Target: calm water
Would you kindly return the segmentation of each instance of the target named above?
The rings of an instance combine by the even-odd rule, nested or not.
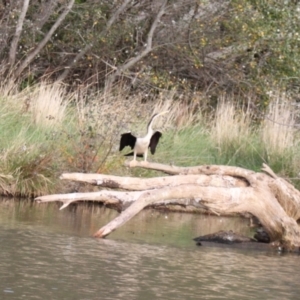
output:
[[[196,247],[191,238],[221,229],[232,229],[249,234],[247,223],[239,218],[223,218],[170,213],[168,214],[150,210],[144,211],[119,230],[102,241],[89,237],[99,228],[117,215],[115,211],[99,207],[82,205],[59,211],[56,204],[47,205],[9,200],[1,200],[0,205],[0,299],[159,299],[300,299],[299,274],[299,256],[224,248],[212,248]]]

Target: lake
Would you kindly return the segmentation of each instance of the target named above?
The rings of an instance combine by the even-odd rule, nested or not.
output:
[[[299,256],[294,254],[282,254],[275,252],[214,247],[197,247],[192,239],[200,235],[215,232],[221,229],[232,230],[249,235],[251,231],[247,220],[240,218],[229,218],[213,216],[161,212],[149,209],[143,211],[105,239],[96,239],[91,237],[99,228],[117,216],[117,211],[96,205],[83,204],[73,205],[59,212],[59,204],[38,204],[26,200],[1,199],[0,204],[0,299],[163,299],[299,299],[300,289],[298,282]]]

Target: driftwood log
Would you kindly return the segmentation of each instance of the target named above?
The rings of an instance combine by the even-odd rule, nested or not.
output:
[[[95,233],[95,237],[104,237],[125,223],[147,206],[165,205],[167,207],[174,205],[180,206],[182,210],[188,211],[192,208],[196,210],[205,210],[212,213],[222,215],[241,213],[249,213],[257,217],[272,241],[279,241],[287,249],[294,249],[300,247],[300,229],[296,221],[300,218],[300,192],[285,180],[277,176],[265,163],[262,168],[263,173],[257,173],[253,171],[237,167],[214,165],[206,165],[191,167],[180,167],[151,163],[137,162],[136,166],[161,171],[171,176],[166,176],[151,178],[141,178],[123,177],[100,174],[66,173],[61,175],[61,179],[88,183],[109,189],[96,192],[49,195],[36,198],[39,203],[58,201],[63,203],[60,210],[77,201],[97,201],[106,204],[118,205],[122,210],[119,216],[101,228]]]

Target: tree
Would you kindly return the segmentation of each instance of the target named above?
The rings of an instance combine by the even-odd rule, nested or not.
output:
[[[75,0],[70,0],[63,11],[62,12],[59,16],[56,21],[50,29],[46,34],[43,39],[39,42],[37,46],[35,47],[29,52],[24,60],[20,62],[20,65],[16,67],[15,76],[19,77],[21,74],[37,56],[45,46],[47,43],[51,38],[57,29],[61,24],[64,20],[65,18],[72,8],[74,4]],[[22,15],[22,13],[20,17],[21,19]],[[30,0],[25,0],[28,1]]]
[[[165,12],[165,8],[168,2],[167,0],[163,0],[159,10],[154,18],[153,22],[152,22],[149,30],[147,33],[146,44],[143,45],[143,49],[142,49],[134,56],[122,64],[117,67],[108,77],[108,79],[106,83],[106,88],[110,89],[112,85],[116,79],[116,77],[121,75],[136,64],[138,62],[147,55],[153,50],[153,37],[156,29],[159,23],[161,18]]]
[[[41,52],[42,50],[52,37],[73,7],[75,0],[69,0],[63,8],[61,12],[49,30],[42,34],[43,37],[38,42],[34,40],[34,46],[30,48],[25,47],[24,50],[20,43],[21,38],[27,30],[31,32],[32,36],[40,36],[41,34],[40,30],[47,22],[59,3],[55,0],[50,2],[46,1],[36,2],[38,1],[32,1],[31,5],[34,12],[30,12],[30,16],[26,18],[30,9],[29,0],[24,0],[23,5],[20,6],[21,2],[11,1],[10,5],[5,5],[7,12],[8,13],[2,16],[2,26],[3,46],[1,50],[2,54],[5,58],[6,48],[9,48],[7,61],[7,65],[2,66],[2,68],[8,67],[8,69],[16,80],[23,72]],[[13,25],[15,18],[17,19],[15,32],[12,31]],[[29,17],[36,17],[35,21],[30,21]],[[25,44],[29,42],[25,40]],[[11,38],[11,43],[8,42]],[[23,37],[23,44],[25,37]]]
[[[23,1],[1,1],[0,26],[0,58],[8,64],[1,64],[2,72],[6,78],[9,71],[15,71],[16,76],[22,78],[31,77],[37,80],[45,77],[65,82],[75,87],[79,84],[108,87],[118,80],[135,89],[149,91],[169,90],[174,89],[188,99],[191,91],[200,91],[214,101],[220,93],[238,94],[240,98],[249,99],[249,94],[256,104],[264,105],[268,100],[268,94],[274,87],[291,92],[296,96],[299,91],[299,19],[299,4],[292,0],[280,2],[274,0],[266,1],[244,0],[226,1],[222,0],[202,1],[195,0],[153,1],[148,0],[134,1],[124,0],[112,1],[108,0],[96,1],[39,0]]]
[[[84,55],[92,49],[94,44],[92,42],[88,44],[75,56],[74,60],[73,58],[72,58],[61,75],[58,77],[58,81],[62,81],[66,79],[72,68],[76,65],[78,61],[84,57]],[[115,10],[107,22],[105,27],[103,29],[99,34],[99,37],[102,37],[106,35],[111,27],[116,21],[120,14],[124,12],[131,1],[132,0],[125,0],[120,6],[120,7]]]
[[[11,44],[9,55],[9,64],[12,66],[14,66],[16,58],[17,47],[19,42],[20,36],[21,35],[25,17],[28,9],[29,4],[29,0],[24,0],[23,7],[22,7],[18,22],[16,27],[16,31],[12,41]]]

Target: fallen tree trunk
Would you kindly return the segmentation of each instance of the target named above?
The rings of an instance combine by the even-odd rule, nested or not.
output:
[[[300,192],[284,179],[277,177],[267,165],[263,165],[263,174],[237,167],[210,165],[184,168],[153,163],[138,162],[135,166],[158,170],[173,176],[167,176],[151,178],[142,178],[122,177],[100,174],[93,174],[71,173],[62,174],[61,179],[85,182],[103,187],[126,191],[102,190],[98,192],[88,193],[79,193],[44,196],[36,198],[39,203],[58,201],[64,202],[61,209],[76,201],[98,201],[107,204],[118,205],[122,211],[120,215],[95,233],[95,237],[104,237],[128,221],[145,207],[163,204],[167,206],[173,204],[181,205],[183,211],[187,207],[193,207],[220,215],[242,213],[248,212],[257,217],[270,237],[272,241],[280,241],[288,250],[300,246],[300,231],[297,221],[300,217]]]

